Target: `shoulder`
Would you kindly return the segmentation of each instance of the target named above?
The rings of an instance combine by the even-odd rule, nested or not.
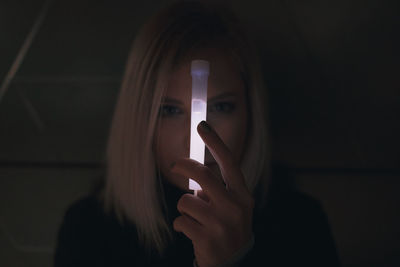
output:
[[[99,239],[99,234],[104,227],[107,220],[107,215],[105,214],[99,201],[96,197],[91,195],[83,197],[77,200],[68,207],[65,213],[59,232],[58,241],[64,244],[68,244],[78,242],[92,242]]]
[[[264,215],[271,215],[276,218],[280,218],[284,221],[288,221],[295,220],[298,224],[304,221],[316,221],[326,220],[323,206],[319,200],[305,193],[298,191],[292,174],[288,170],[286,166],[275,162],[272,166],[272,176],[266,203],[260,210],[264,218]]]
[[[105,216],[101,209],[100,202],[93,196],[87,196],[76,201],[68,207],[58,232],[56,249],[54,257],[54,266],[78,266],[91,265],[95,264],[102,267],[100,263],[103,259],[99,253],[101,251],[105,251],[106,243],[104,236],[104,226]]]
[[[328,218],[320,201],[311,196],[301,192],[293,191],[288,191],[275,197],[269,202],[268,215],[263,217],[262,227],[269,235],[279,250],[276,254],[281,256],[290,255],[299,262],[303,262],[305,266],[339,266],[338,256],[334,239],[331,230]]]
[[[72,224],[75,226],[96,223],[97,224],[105,219],[106,215],[103,210],[102,206],[99,200],[95,196],[91,195],[87,196],[81,198],[77,200],[69,206],[65,213],[63,221],[64,224]]]
[[[266,213],[268,220],[273,220],[275,223],[279,224],[281,228],[285,227],[287,231],[300,234],[307,230],[310,232],[323,231],[329,231],[329,226],[328,219],[320,201],[311,196],[301,192],[295,191],[287,191],[273,198],[269,201]]]

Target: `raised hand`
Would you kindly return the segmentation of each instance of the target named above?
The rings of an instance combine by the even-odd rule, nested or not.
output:
[[[183,232],[192,241],[197,264],[201,267],[210,266],[217,266],[228,261],[243,247],[249,242],[252,236],[252,224],[254,200],[245,183],[244,177],[240,169],[239,162],[236,162],[230,151],[217,134],[204,120],[199,124],[197,129],[201,137],[218,164],[225,184],[209,168],[194,160],[187,158],[178,160],[171,171],[196,181],[202,187],[197,196],[190,194],[184,194],[178,202],[177,207],[182,215],[176,218],[173,224],[174,229],[179,232]]]

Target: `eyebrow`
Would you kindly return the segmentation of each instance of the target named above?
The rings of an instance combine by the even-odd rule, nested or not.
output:
[[[218,95],[207,100],[207,102],[215,102],[215,101],[231,97],[235,97],[236,95],[235,93],[229,92],[225,92]],[[182,102],[178,100],[173,98],[165,97],[164,99],[163,97],[163,102],[167,102],[172,104],[176,104],[183,105],[183,102]]]

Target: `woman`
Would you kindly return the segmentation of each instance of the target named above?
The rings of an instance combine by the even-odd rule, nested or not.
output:
[[[104,186],[95,194],[74,204],[67,212],[60,230],[55,260],[55,266],[188,266],[273,265],[337,266],[336,254],[323,213],[315,201],[298,194],[274,196],[269,183],[270,178],[265,111],[265,96],[258,63],[236,19],[225,8],[193,2],[180,2],[172,5],[155,15],[143,28],[137,36],[128,59],[110,133],[107,155],[107,172]],[[195,58],[210,61],[207,121],[200,123],[197,129],[207,148],[204,165],[189,159],[191,87],[190,64]],[[188,176],[198,182],[203,190],[194,196],[188,188]],[[311,243],[306,239],[319,238]]]

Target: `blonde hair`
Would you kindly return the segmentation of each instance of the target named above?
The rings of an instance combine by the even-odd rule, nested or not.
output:
[[[107,170],[103,195],[106,212],[114,211],[121,225],[127,221],[135,224],[140,242],[149,251],[155,248],[161,255],[172,238],[172,232],[162,211],[165,199],[153,148],[154,135],[158,120],[159,109],[170,71],[189,53],[205,47],[218,47],[228,52],[239,68],[248,93],[250,129],[247,139],[247,147],[241,165],[248,187],[255,197],[257,206],[262,207],[265,202],[269,178],[269,157],[267,147],[268,142],[264,105],[266,98],[259,65],[234,16],[224,8],[204,4],[197,2],[178,2],[156,14],[142,29],[137,35],[128,58],[109,136],[106,164]]]

